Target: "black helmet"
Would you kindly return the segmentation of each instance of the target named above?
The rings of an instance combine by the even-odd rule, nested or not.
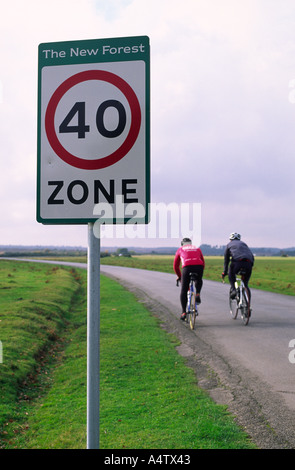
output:
[[[191,239],[187,238],[183,238],[183,240],[181,242],[181,246],[185,245],[190,244],[192,243]]]

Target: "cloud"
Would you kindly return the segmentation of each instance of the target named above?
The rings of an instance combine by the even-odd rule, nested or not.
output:
[[[254,244],[289,246],[295,244],[294,216],[289,214],[295,198],[294,177],[294,143],[295,107],[289,96],[292,91],[291,79],[295,79],[295,49],[294,32],[295,6],[292,0],[278,2],[274,0],[249,1],[223,0],[184,0],[180,3],[175,0],[124,0],[119,1],[69,0],[47,2],[34,0],[16,0],[3,5],[1,15],[2,19],[0,48],[1,66],[0,76],[1,204],[1,235],[3,243],[18,239],[27,243],[32,239],[45,243],[54,240],[79,244],[79,240],[85,242],[83,229],[79,227],[43,227],[35,222],[35,204],[37,117],[37,46],[43,42],[140,35],[149,35],[151,42],[152,175],[152,199],[157,202],[201,202],[203,218],[203,243],[223,243],[223,234],[232,232],[233,219]]]

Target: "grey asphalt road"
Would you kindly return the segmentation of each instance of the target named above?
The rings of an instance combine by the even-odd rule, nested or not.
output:
[[[178,350],[187,360],[189,366],[195,369],[199,385],[206,389],[217,402],[227,404],[229,410],[235,414],[238,422],[242,425],[261,448],[295,448],[295,365],[288,358],[293,348],[288,345],[295,338],[295,297],[270,293],[252,289],[252,315],[249,323],[246,327],[239,318],[233,320],[230,315],[228,305],[228,284],[204,280],[201,296],[202,300],[200,307],[195,330],[191,331],[188,326],[179,320],[181,310],[179,298],[180,288],[176,286],[176,275],[114,266],[101,265],[101,273],[113,277],[134,292],[157,315],[161,318],[163,327],[177,336],[181,342]],[[78,263],[63,263],[86,269],[87,265]]]

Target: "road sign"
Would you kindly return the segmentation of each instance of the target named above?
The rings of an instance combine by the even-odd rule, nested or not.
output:
[[[136,203],[143,209],[132,217],[136,223],[147,223],[150,198],[150,85],[149,38],[145,36],[51,43],[40,44],[39,49],[38,92],[38,143],[37,220],[45,224],[86,224],[97,219],[95,208],[100,203],[107,203],[110,208],[107,223],[126,223],[130,218],[130,212],[124,210],[128,205]],[[117,209],[117,200],[122,202],[119,215]]]

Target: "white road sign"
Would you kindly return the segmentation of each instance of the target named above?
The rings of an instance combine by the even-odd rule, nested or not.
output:
[[[150,104],[149,77],[150,73],[148,36],[136,37],[92,40],[41,44],[39,48],[38,121],[38,173],[37,196],[37,221],[46,224],[75,224],[92,222],[97,219],[97,204],[109,204],[108,223],[124,223],[130,220],[130,213],[124,209],[134,203],[141,207],[137,217],[132,217],[136,223],[148,223],[148,205],[150,201]],[[119,211],[117,201],[120,201]]]

